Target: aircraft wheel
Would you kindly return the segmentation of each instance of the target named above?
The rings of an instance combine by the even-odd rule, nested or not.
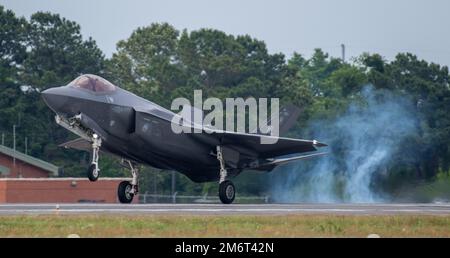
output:
[[[123,203],[131,203],[133,199],[134,195],[131,191],[133,187],[132,186],[130,182],[126,181],[123,181],[119,184],[118,189],[118,197],[120,202]]]
[[[99,170],[97,165],[93,163],[88,167],[87,174],[87,176],[89,180],[93,182],[96,181],[99,177]]]
[[[219,197],[222,203],[225,204],[230,204],[234,201],[235,197],[235,187],[233,183],[231,181],[227,180],[220,183],[219,188]]]

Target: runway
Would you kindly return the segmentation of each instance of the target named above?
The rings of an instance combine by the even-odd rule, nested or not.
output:
[[[159,215],[163,214],[174,215],[277,215],[300,214],[335,215],[444,215],[450,215],[450,204],[345,204],[235,204],[231,205],[211,204],[58,204],[0,204],[0,215],[22,215],[55,214],[112,214],[135,215]]]

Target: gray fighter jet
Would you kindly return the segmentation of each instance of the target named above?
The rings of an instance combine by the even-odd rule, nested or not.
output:
[[[125,181],[120,183],[118,189],[118,197],[121,203],[130,203],[138,192],[138,164],[148,165],[156,168],[181,172],[195,182],[219,181],[219,199],[226,204],[232,203],[235,197],[235,187],[228,178],[235,176],[245,170],[270,171],[279,165],[296,160],[308,158],[325,154],[317,153],[285,158],[279,158],[282,156],[317,151],[316,147],[327,146],[317,141],[293,139],[279,137],[275,144],[261,144],[261,138],[274,136],[223,131],[178,134],[171,130],[172,119],[176,114],[154,103],[118,87],[97,75],[82,75],[67,85],[48,89],[42,92],[43,100],[56,113],[55,122],[81,137],[60,146],[92,152],[92,161],[87,170],[87,176],[92,182],[98,179],[100,170],[98,164],[100,152],[113,154],[122,158],[122,163],[131,169],[132,182]]]

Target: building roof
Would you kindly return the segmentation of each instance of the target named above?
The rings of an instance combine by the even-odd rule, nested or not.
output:
[[[23,177],[25,178],[0,178],[0,182],[3,181],[43,181],[47,182],[54,181],[88,181],[90,180],[86,177],[87,178],[81,177],[63,177],[43,178],[27,178]],[[133,179],[130,177],[101,177],[97,180],[100,181],[130,181]]]
[[[13,149],[0,145],[0,153],[4,153],[3,154],[11,157],[15,157],[15,158],[24,162],[40,168],[51,173],[52,173],[53,176],[58,176],[58,167],[52,164],[42,160],[25,154],[16,150],[15,152]]]

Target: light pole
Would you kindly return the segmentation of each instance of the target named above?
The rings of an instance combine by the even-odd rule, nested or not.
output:
[[[175,192],[176,178],[176,176],[175,171],[172,171],[171,174],[171,188],[172,196]]]
[[[16,168],[16,158],[15,160],[16,152],[16,126],[14,123],[13,128],[13,149],[14,153],[13,158],[13,167],[15,171]]]

